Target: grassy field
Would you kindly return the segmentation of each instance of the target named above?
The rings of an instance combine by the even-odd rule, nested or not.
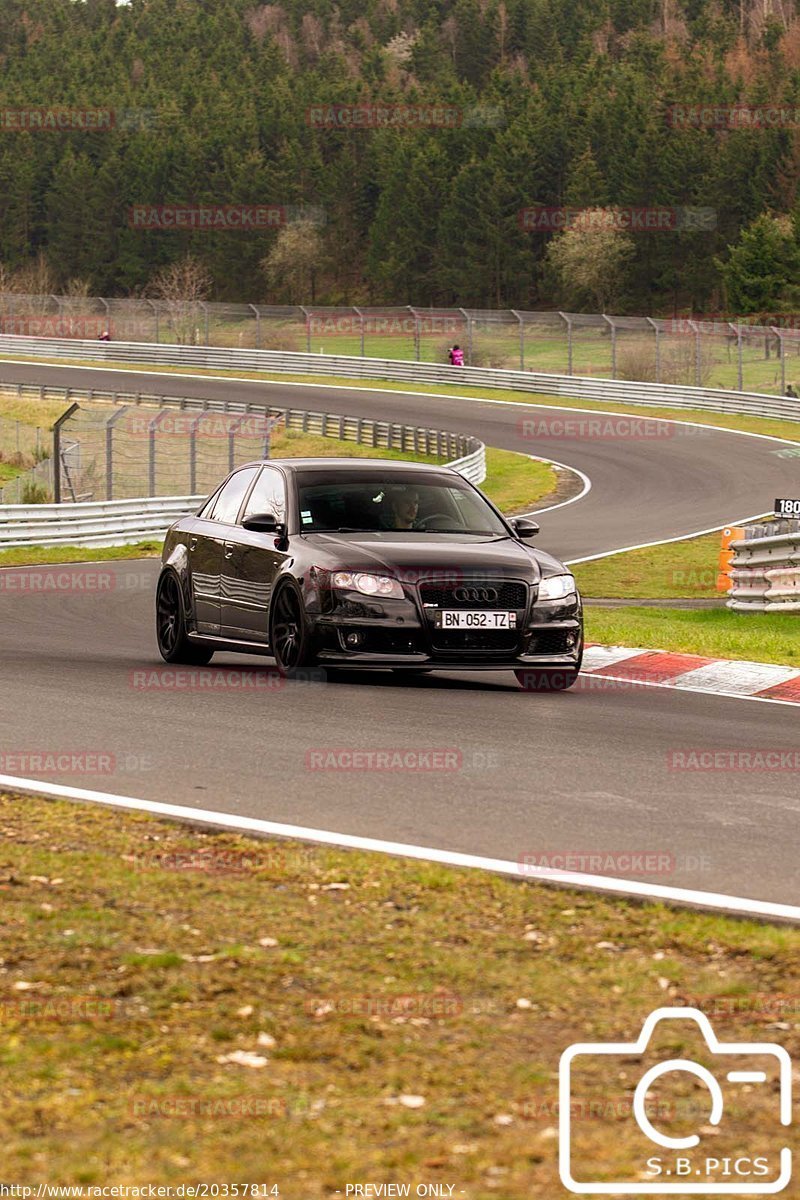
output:
[[[437,1183],[470,1200],[550,1200],[563,1192],[557,1178],[558,1056],[575,1040],[632,1040],[651,1011],[665,1004],[695,1004],[708,1014],[721,1038],[776,1041],[799,1053],[800,930],[609,899],[485,874],[361,853],[205,833],[140,816],[74,804],[4,795],[0,797],[0,882],[4,915],[3,963],[0,972],[0,1066],[4,1078],[0,1123],[5,1178],[32,1184],[123,1184],[248,1181],[278,1185],[285,1200],[328,1200],[358,1182]],[[640,1147],[630,1109],[637,1073],[629,1063],[623,1073],[587,1080],[576,1137],[601,1180],[638,1170]],[[726,1108],[726,1130],[704,1148],[720,1155],[753,1143],[775,1149],[781,1136],[772,1095],[750,1089]],[[673,1101],[670,1131],[686,1135],[705,1119],[705,1092],[657,1093],[658,1108]],[[670,1051],[699,1049],[684,1030],[671,1033]]]
[[[583,596],[611,599],[664,598],[722,598],[716,587],[721,537],[719,532],[696,538],[613,555],[590,562],[575,564],[573,570]]]
[[[472,365],[493,366],[565,374],[569,371],[569,353],[566,327],[558,324],[525,325],[523,338],[524,350],[522,356],[519,327],[512,317],[505,324],[472,327]],[[260,348],[359,357],[363,349],[357,320],[346,316],[340,324],[322,319],[312,326],[310,341],[304,323],[262,321]],[[470,340],[465,323],[451,317],[440,333],[424,331],[417,348],[413,334],[413,320],[401,317],[393,335],[371,332],[368,318],[363,348],[368,357],[445,363],[448,346],[458,341],[468,354]],[[612,372],[612,349],[609,329],[573,327],[572,368],[575,374],[609,377]],[[686,324],[674,332],[665,331],[660,338],[661,381],[692,385],[696,382],[695,341]],[[735,340],[702,335],[700,358],[700,381],[703,386],[733,388],[738,386],[738,357]],[[745,391],[780,392],[781,371],[773,340],[767,356],[763,339],[756,337],[742,341],[742,372]],[[617,370],[621,377],[656,379],[655,342],[652,333],[617,332]],[[214,321],[210,333],[211,345],[255,348],[256,324],[252,321]],[[796,347],[786,340],[786,382],[800,380],[800,361]],[[135,329],[129,339],[124,324],[119,324],[116,340],[139,340]],[[168,328],[162,330],[161,342],[168,344],[173,338]]]
[[[3,393],[0,386],[0,486],[15,478],[34,464],[38,447],[45,455],[49,454],[50,441],[49,434],[50,426],[65,407],[62,402],[19,400],[15,395]]]
[[[790,614],[741,614],[725,609],[686,610],[636,607],[611,608],[590,606],[586,610],[586,640],[607,644],[690,653],[715,657],[776,663],[800,667],[800,621]]]

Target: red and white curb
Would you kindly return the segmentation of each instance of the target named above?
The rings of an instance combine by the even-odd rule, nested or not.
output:
[[[706,693],[787,703],[800,704],[800,667],[795,667],[748,661],[722,660],[689,654],[594,644],[589,644],[585,649],[582,668],[584,690],[597,690],[603,686],[602,681],[607,679],[610,684],[623,682],[629,685],[657,686]]]

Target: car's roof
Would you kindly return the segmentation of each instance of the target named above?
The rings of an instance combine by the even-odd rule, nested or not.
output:
[[[249,466],[268,465],[277,465],[284,469],[291,471],[306,468],[325,468],[337,473],[355,473],[364,467],[380,469],[389,472],[428,471],[453,473],[451,469],[443,464],[428,464],[402,460],[392,460],[380,458],[354,458],[309,457],[305,458],[273,458],[265,460],[257,460],[243,465]]]

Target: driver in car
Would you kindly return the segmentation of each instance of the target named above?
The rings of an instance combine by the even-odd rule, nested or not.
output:
[[[417,524],[417,517],[419,505],[419,494],[414,488],[392,488],[387,493],[387,508],[385,514],[386,528],[400,530],[407,530],[419,528]]]

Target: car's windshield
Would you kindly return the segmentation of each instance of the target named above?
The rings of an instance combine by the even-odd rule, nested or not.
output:
[[[297,488],[300,532],[310,533],[327,531],[378,532],[447,533],[489,536],[507,536],[508,532],[502,522],[479,493],[459,477],[427,472],[382,472],[379,468],[337,475],[323,471],[298,472]]]

